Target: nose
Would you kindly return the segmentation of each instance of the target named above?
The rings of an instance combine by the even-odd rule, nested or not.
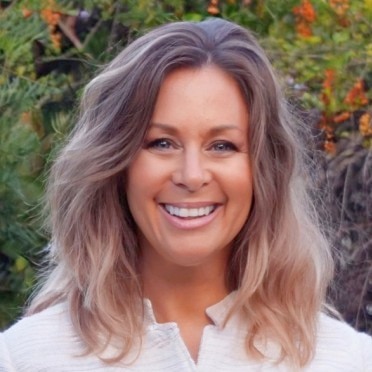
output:
[[[210,171],[208,168],[208,162],[204,155],[197,149],[192,149],[186,150],[183,153],[176,170],[173,172],[172,179],[173,183],[180,187],[186,189],[190,192],[194,192],[198,190],[204,186],[210,183],[212,176]]]

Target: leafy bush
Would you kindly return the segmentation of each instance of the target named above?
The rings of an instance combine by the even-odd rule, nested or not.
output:
[[[368,88],[372,83],[371,61],[372,57],[371,31],[372,7],[371,0],[353,2],[345,0],[290,0],[286,1],[266,0],[227,0],[223,1],[175,0],[156,1],[152,0],[97,0],[76,2],[69,0],[22,0],[0,2],[0,60],[1,64],[0,79],[0,180],[0,328],[9,324],[17,316],[34,282],[35,268],[40,260],[40,251],[48,239],[41,227],[40,213],[43,185],[50,159],[73,125],[75,106],[82,88],[90,79],[98,67],[105,63],[135,37],[156,25],[175,20],[200,20],[212,16],[229,19],[251,29],[258,35],[274,64],[280,72],[289,97],[302,109],[316,114],[312,124],[322,131],[324,140],[320,146],[326,151],[327,165],[337,158],[341,139],[357,137],[360,148],[368,149],[371,145],[372,133],[370,95]],[[367,266],[370,272],[371,257],[367,255]],[[371,216],[367,214],[365,222],[369,224]]]

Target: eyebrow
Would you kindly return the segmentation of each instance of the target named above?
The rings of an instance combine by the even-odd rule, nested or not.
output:
[[[234,125],[226,124],[222,125],[221,125],[211,128],[209,132],[213,135],[218,134],[225,131],[234,130],[241,132],[243,131],[238,127]],[[171,125],[160,123],[151,123],[149,129],[156,128],[163,130],[171,134],[175,134],[178,132],[177,128],[176,128]]]

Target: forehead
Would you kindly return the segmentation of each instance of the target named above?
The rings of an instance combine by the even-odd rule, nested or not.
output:
[[[165,79],[160,88],[152,117],[152,123],[171,124],[176,124],[181,123],[188,125],[195,123],[199,125],[229,125],[234,124],[247,125],[248,121],[248,109],[246,101],[241,92],[237,83],[231,76],[221,69],[212,65],[208,65],[197,69],[185,68],[178,69],[170,73]]]
[[[239,85],[232,75],[214,64],[209,64],[197,68],[191,67],[183,67],[175,69],[166,75],[160,87],[160,91],[164,91],[169,89],[173,89],[175,90],[181,87],[185,91],[196,88],[198,91],[204,88],[209,88],[213,83],[213,89],[220,88],[225,89],[227,88],[241,91]]]

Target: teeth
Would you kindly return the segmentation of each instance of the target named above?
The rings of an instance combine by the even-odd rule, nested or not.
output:
[[[210,206],[198,208],[179,208],[171,205],[165,204],[164,206],[168,213],[175,216],[184,218],[191,217],[199,217],[208,215],[212,212],[213,212],[215,208],[214,206]]]

